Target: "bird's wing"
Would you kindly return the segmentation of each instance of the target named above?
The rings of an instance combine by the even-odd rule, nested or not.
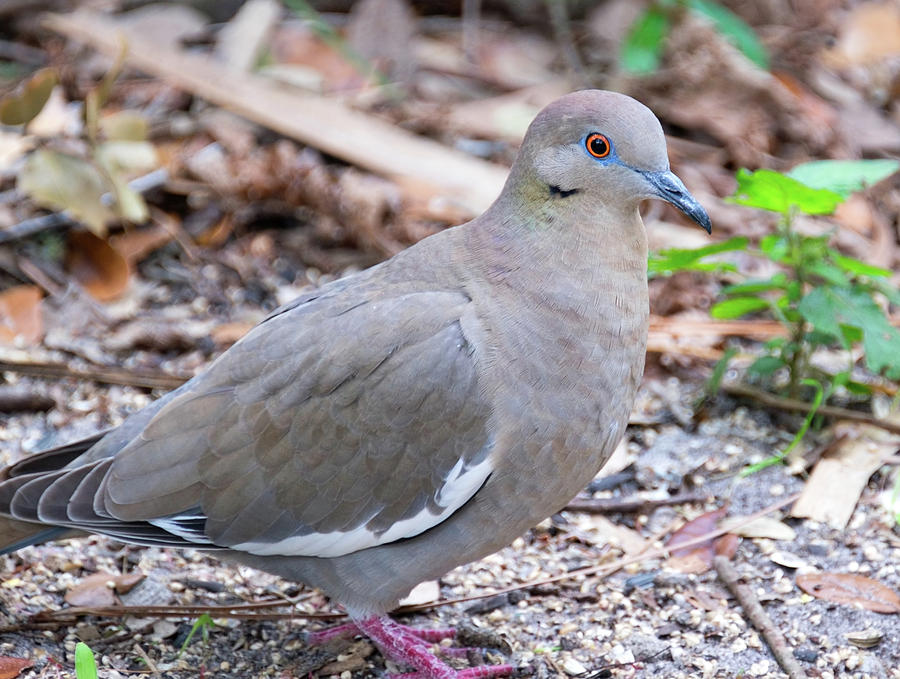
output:
[[[208,369],[154,409],[151,417],[137,413],[138,430],[114,432],[123,446],[110,458],[94,454],[55,473],[24,474],[3,483],[14,484],[13,515],[23,519],[36,507],[39,519],[86,528],[141,542],[160,543],[186,542],[209,547],[229,547],[259,554],[335,556],[415,535],[441,522],[474,495],[491,472],[488,408],[477,378],[474,351],[462,327],[471,322],[470,299],[459,291],[376,293],[359,298],[350,287],[338,286],[334,292],[283,309],[252,331]]]

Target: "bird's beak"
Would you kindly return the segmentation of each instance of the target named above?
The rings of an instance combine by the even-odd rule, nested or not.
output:
[[[657,196],[675,206],[709,233],[711,232],[711,223],[708,214],[700,204],[689,192],[681,180],[671,171],[660,171],[656,172],[643,172],[644,176],[654,189]]]

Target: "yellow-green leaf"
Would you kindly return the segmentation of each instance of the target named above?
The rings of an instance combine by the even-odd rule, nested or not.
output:
[[[51,68],[45,68],[34,74],[23,87],[22,91],[7,96],[0,100],[0,123],[7,125],[25,125],[36,117],[44,107],[58,81],[56,71]]]
[[[93,165],[81,158],[46,149],[39,149],[27,158],[18,178],[18,188],[40,206],[57,211],[67,211],[73,218],[82,222],[92,231],[100,236],[105,235],[107,223],[115,218],[114,212],[102,202],[102,195],[111,190],[100,172]]]
[[[108,140],[121,141],[142,142],[146,140],[148,135],[148,125],[145,117],[136,111],[124,110],[103,117],[100,121],[100,128]]]

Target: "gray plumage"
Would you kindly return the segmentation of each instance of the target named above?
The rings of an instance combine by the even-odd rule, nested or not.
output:
[[[5,470],[0,486],[0,512],[13,520],[0,524],[0,542],[20,546],[44,524],[107,534],[138,543],[197,547],[322,589],[356,616],[385,613],[417,583],[495,551],[563,505],[596,475],[622,436],[642,373],[647,331],[646,235],[637,208],[644,198],[663,197],[709,228],[705,213],[668,168],[664,137],[654,114],[633,99],[611,92],[585,91],[566,96],[545,109],[532,125],[500,198],[479,218],[426,239],[376,267],[325,286],[276,311],[193,380],[134,415],[104,437],[50,451]],[[593,158],[585,144],[592,133],[604,134],[611,147],[607,155]]]

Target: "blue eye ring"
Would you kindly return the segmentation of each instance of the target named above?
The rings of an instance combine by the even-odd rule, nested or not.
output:
[[[608,138],[604,135],[598,132],[594,132],[587,135],[584,144],[585,148],[590,155],[597,159],[603,159],[608,157],[612,151],[612,146]]]

